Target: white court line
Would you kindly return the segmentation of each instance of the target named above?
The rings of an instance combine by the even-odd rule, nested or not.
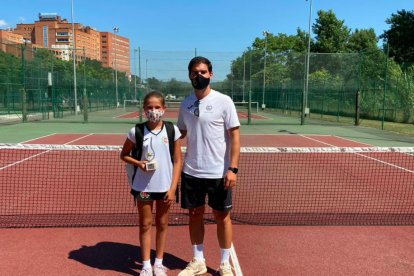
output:
[[[299,134],[298,135],[300,136],[307,139],[318,142],[319,143],[327,145],[333,147],[337,147],[337,146],[321,141],[317,139],[312,138],[305,135]]]
[[[355,143],[357,141],[355,141],[351,139],[338,136],[334,135],[331,136],[335,137],[345,140],[350,141]],[[373,145],[359,142],[357,142],[357,143],[371,147],[373,147]]]
[[[28,142],[43,138],[45,138],[56,134],[58,133],[52,133],[52,134],[41,136],[34,139],[23,141],[19,143],[28,143]]]
[[[23,162],[34,158],[38,156],[42,155],[51,151],[53,149],[50,149],[28,157],[15,162],[2,167],[0,167],[0,171],[5,169],[19,164]],[[71,141],[68,142],[62,145],[66,145],[68,144],[76,141],[89,136],[94,134],[92,133],[90,134],[89,134]]]
[[[249,133],[251,134],[239,134],[242,136],[302,136],[301,134],[293,133],[271,133],[257,134],[253,134]],[[332,135],[326,134],[322,134],[320,135],[313,135],[316,136],[324,136],[328,137],[329,136],[334,136]],[[335,137],[337,137],[336,135]]]
[[[369,159],[373,160],[377,162],[382,163],[391,167],[395,167],[396,168],[410,173],[414,173],[414,170],[411,170],[394,164],[387,162],[381,160],[376,158],[364,155],[360,153],[354,152],[353,154]],[[325,142],[320,141],[316,139],[311,138],[303,135],[299,135],[301,136],[308,139],[324,144],[330,146],[337,148],[340,148],[336,146]]]
[[[91,134],[88,134],[73,140],[68,142],[62,145],[69,145],[67,144],[75,142],[82,139],[83,139],[92,135],[94,135],[94,133],[89,133]]]
[[[233,243],[231,245],[230,251],[230,255],[234,270],[235,270],[235,275],[238,276],[242,276],[243,274],[241,270],[241,269],[237,256]]]

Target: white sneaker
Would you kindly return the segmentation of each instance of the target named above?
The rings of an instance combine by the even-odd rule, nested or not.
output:
[[[152,268],[147,268],[149,269],[142,269],[139,275],[142,276],[153,276],[153,273]]]
[[[221,264],[220,265],[219,270],[220,276],[234,276],[233,271],[232,273],[232,268],[229,262],[225,262]]]
[[[191,276],[204,274],[207,272],[207,268],[205,262],[205,260],[201,261],[196,260],[198,259],[193,258],[193,260],[188,264],[186,268],[179,273],[178,276]]]
[[[153,272],[154,276],[167,276],[167,271],[168,271],[166,267],[162,265],[154,265],[153,270]]]

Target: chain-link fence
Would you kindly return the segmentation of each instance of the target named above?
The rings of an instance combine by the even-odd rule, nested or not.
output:
[[[128,76],[124,74],[118,74],[118,80],[115,84],[115,75],[112,69],[101,67],[99,62],[87,59],[82,55],[83,49],[79,49],[77,56],[81,57],[75,64],[75,69],[72,62],[60,60],[55,57],[53,51],[45,49],[35,49],[28,45],[3,45],[6,51],[0,51],[0,115],[3,122],[18,121],[47,120],[68,117],[78,114],[85,114],[84,119],[78,118],[79,121],[85,121],[89,112],[112,109],[117,108],[116,85],[118,89],[119,102],[131,94],[131,83]],[[76,70],[76,81],[73,75]]]
[[[73,61],[63,61],[55,58],[53,52],[45,49],[34,49],[27,45],[4,45],[0,54],[0,117],[16,117],[20,122],[33,119],[44,120],[71,118],[76,121],[102,121],[122,117],[122,103],[129,101],[135,102],[149,90],[158,90],[178,102],[192,91],[188,76],[188,61],[197,54],[211,59],[213,66],[213,76],[212,87],[232,97],[235,102],[242,103],[252,102],[253,111],[258,105],[260,116],[249,118],[248,123],[271,123],[275,121],[265,119],[277,116],[300,118],[303,111],[308,109],[307,120],[326,120],[358,124],[360,119],[367,119],[408,123],[414,123],[414,64],[398,65],[382,51],[368,51],[357,53],[339,53],[331,54],[311,53],[309,57],[309,71],[306,70],[306,54],[291,51],[273,52],[250,48],[243,52],[204,52],[199,50],[162,52],[134,49],[131,59],[131,77],[119,72],[116,80],[114,69],[101,67],[100,62],[81,58],[76,63],[76,82],[74,78]],[[82,52],[78,52],[77,56],[82,56]]]

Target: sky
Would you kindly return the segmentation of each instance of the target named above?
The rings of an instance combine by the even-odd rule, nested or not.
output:
[[[156,55],[161,53],[166,56],[179,54],[183,56],[206,53],[228,53],[229,60],[251,46],[256,37],[263,38],[263,30],[274,34],[283,33],[290,35],[296,34],[296,29],[300,28],[307,32],[309,19],[310,1],[302,0],[221,0],[200,1],[176,0],[119,0],[115,1],[101,0],[73,0],[74,8],[74,21],[95,28],[99,31],[113,31],[114,26],[119,28],[118,34],[130,39],[131,55],[135,55],[133,49],[140,47],[141,54]],[[314,23],[318,10],[333,10],[339,20],[344,20],[344,24],[352,30],[373,28],[378,36],[390,27],[385,21],[391,14],[403,9],[408,10],[414,10],[414,0],[312,0],[312,24]],[[14,27],[18,23],[31,23],[38,19],[38,13],[56,13],[71,22],[71,0],[13,0],[2,6],[0,13],[0,28]],[[147,70],[141,69],[141,73],[148,73],[152,59],[143,57],[142,67],[146,66]]]

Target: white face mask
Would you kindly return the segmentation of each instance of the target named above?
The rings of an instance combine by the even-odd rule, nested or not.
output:
[[[160,121],[162,116],[163,116],[164,112],[164,110],[148,110],[150,111],[146,111],[145,114],[147,118],[150,122],[156,123]]]

